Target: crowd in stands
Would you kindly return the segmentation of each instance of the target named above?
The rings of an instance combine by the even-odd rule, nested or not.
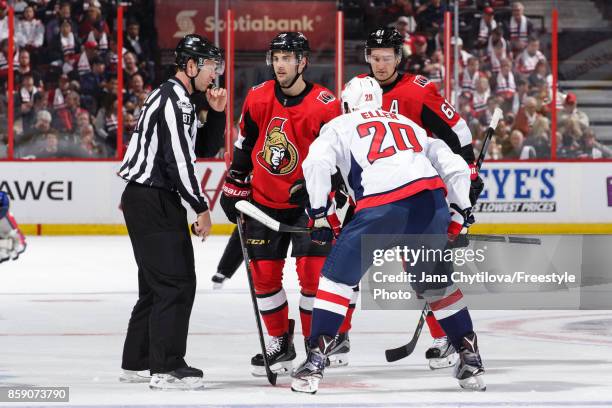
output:
[[[504,117],[489,146],[488,159],[551,159],[551,110],[557,109],[558,122],[556,137],[558,158],[595,158],[612,157],[612,151],[598,141],[586,115],[578,109],[578,100],[574,93],[557,92],[557,106],[552,106],[553,84],[549,59],[540,48],[540,36],[544,35],[526,15],[525,7],[522,3],[499,0],[483,1],[463,0],[459,6],[473,10],[460,24],[460,38],[451,38],[451,46],[457,44],[459,51],[459,84],[453,88],[451,97],[457,110],[467,121],[475,138],[475,148],[478,154],[484,133],[496,107],[503,109]],[[443,22],[446,2],[439,0],[401,0],[391,1],[379,0],[369,2],[384,13],[377,14],[387,24],[395,27],[405,38],[401,71],[427,76],[444,93],[444,48]]]
[[[14,158],[111,158],[117,155],[117,85],[118,53],[116,41],[116,2],[111,0],[88,0],[84,1],[64,0],[17,0],[14,4],[15,15],[14,34]],[[123,126],[125,135],[129,135],[145,99],[155,81],[155,69],[152,36],[141,34],[142,17],[137,15],[128,17],[124,30],[123,65],[124,91],[122,97],[124,104]],[[0,115],[0,125],[4,124],[0,142],[0,157],[6,157],[6,127],[8,71],[8,21],[6,1],[0,0],[0,88],[2,97]]]
[[[7,157],[7,91],[8,61],[12,57],[14,66],[14,158],[115,158],[117,153],[117,87],[118,53],[116,41],[116,2],[112,0],[18,0],[14,2],[15,17],[14,56],[8,56],[8,21],[6,0],[0,0],[0,158]],[[470,126],[475,137],[475,150],[479,150],[484,131],[496,106],[503,109],[504,117],[489,148],[490,159],[546,159],[551,157],[551,110],[558,109],[557,141],[557,158],[599,158],[612,156],[610,149],[599,143],[586,115],[579,110],[576,94],[557,92],[557,107],[552,107],[552,76],[546,50],[541,50],[539,38],[543,35],[526,15],[523,3],[506,0],[458,0],[461,10],[472,10],[461,14],[460,36],[450,41],[459,48],[459,85],[450,97]],[[448,2],[440,0],[353,0],[348,2],[363,9],[366,32],[381,25],[394,25],[405,38],[401,71],[425,75],[444,92],[443,18]],[[123,72],[123,133],[125,146],[148,93],[162,78],[157,49],[153,15],[155,3],[147,0],[133,0],[124,23]],[[206,102],[200,101],[195,106],[201,111]]]

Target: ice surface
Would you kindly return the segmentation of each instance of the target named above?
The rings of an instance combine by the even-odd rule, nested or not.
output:
[[[211,237],[205,244],[194,239],[199,284],[191,322],[187,362],[205,371],[206,390],[196,392],[153,392],[144,384],[122,384],[117,381],[125,329],[137,292],[136,269],[128,237],[89,237],[29,237],[27,250],[19,261],[0,264],[0,386],[17,385],[70,386],[70,405],[89,406],[167,405],[182,406],[227,405],[279,406],[421,406],[438,407],[535,406],[552,407],[612,406],[612,314],[608,311],[473,311],[473,317],[486,369],[487,392],[483,393],[462,392],[448,370],[429,371],[423,353],[432,340],[425,329],[413,356],[392,364],[385,362],[384,349],[403,345],[411,337],[419,311],[356,311],[351,336],[351,362],[347,368],[327,370],[320,391],[314,396],[291,393],[288,377],[279,377],[278,387],[269,386],[265,379],[250,376],[250,358],[258,349],[255,324],[243,267],[221,291],[213,291],[210,280],[228,237]],[[298,290],[293,261],[287,263],[285,275],[291,314],[297,321]],[[295,339],[299,361],[305,356],[299,334]]]

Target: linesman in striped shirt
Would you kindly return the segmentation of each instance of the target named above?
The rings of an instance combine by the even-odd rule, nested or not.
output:
[[[190,205],[197,215],[195,231],[204,241],[211,231],[211,219],[208,205],[203,196],[194,166],[197,153],[206,151],[207,139],[222,138],[225,126],[226,90],[211,87],[215,78],[224,72],[223,52],[199,35],[191,34],[180,40],[176,49],[177,73],[149,95],[142,110],[118,175],[129,182],[120,200],[138,268],[139,298],[132,312],[123,351],[121,382],[149,382],[152,389],[166,389],[171,388],[194,389],[202,386],[202,371],[188,366],[184,360],[190,315],[195,296],[196,284],[193,247],[187,227],[186,211],[181,202],[181,198]],[[202,126],[198,121],[190,97],[195,92],[205,92],[210,108],[206,123]]]

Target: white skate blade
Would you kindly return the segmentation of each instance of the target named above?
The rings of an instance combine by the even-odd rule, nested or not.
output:
[[[119,382],[126,383],[147,383],[151,381],[151,376],[148,370],[137,371],[131,370],[123,370],[119,377]]]
[[[454,353],[444,358],[436,358],[428,360],[429,368],[433,370],[448,368],[454,367],[459,359],[458,353]]]
[[[335,368],[347,366],[349,364],[348,353],[340,353],[336,354],[327,356],[330,363],[328,367],[331,368]]]
[[[304,393],[315,394],[318,390],[319,383],[322,377],[316,376],[307,376],[309,377],[298,378],[294,378],[292,382],[291,387],[292,391]]]
[[[165,374],[154,374],[151,379],[149,386],[150,390],[182,390],[186,391],[191,390],[200,390],[204,388],[203,378],[199,377],[186,377],[179,379],[171,375]]]
[[[482,374],[474,376],[464,379],[459,379],[458,381],[461,388],[472,391],[486,391],[486,385],[484,382],[483,375]]]
[[[274,364],[270,367],[271,371],[279,376],[284,376],[288,375],[292,371],[293,367],[292,361],[285,361]],[[266,377],[267,375],[266,371],[264,366],[252,366],[252,375],[256,377]]]
[[[218,290],[222,289],[224,284],[223,282],[219,283],[215,283],[217,282],[213,283],[213,290]]]

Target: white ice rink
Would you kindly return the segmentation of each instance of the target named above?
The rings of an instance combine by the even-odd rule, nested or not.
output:
[[[206,390],[194,392],[153,392],[144,384],[122,384],[117,381],[125,329],[137,294],[136,269],[128,237],[32,237],[28,239],[28,249],[18,261],[0,264],[0,385],[70,386],[70,406],[115,406],[156,405],[195,406],[216,405],[284,407],[311,406],[356,406],[379,407],[395,406],[462,407],[513,406],[569,407],[612,406],[612,317],[609,311],[474,311],[473,317],[486,370],[487,391],[483,393],[461,392],[450,370],[429,371],[423,354],[431,340],[425,330],[413,355],[391,365],[384,360],[384,349],[404,344],[412,334],[419,311],[356,311],[351,336],[351,362],[347,368],[328,370],[317,395],[294,394],[290,390],[288,377],[279,377],[278,387],[269,386],[265,379],[250,376],[250,357],[259,350],[255,324],[243,267],[222,291],[213,291],[209,282],[228,237],[212,237],[206,244],[195,240],[198,290],[191,321],[187,360],[189,364],[205,370]],[[297,285],[292,262],[285,268],[291,315],[297,319]],[[304,353],[299,334],[295,339],[299,360]]]

